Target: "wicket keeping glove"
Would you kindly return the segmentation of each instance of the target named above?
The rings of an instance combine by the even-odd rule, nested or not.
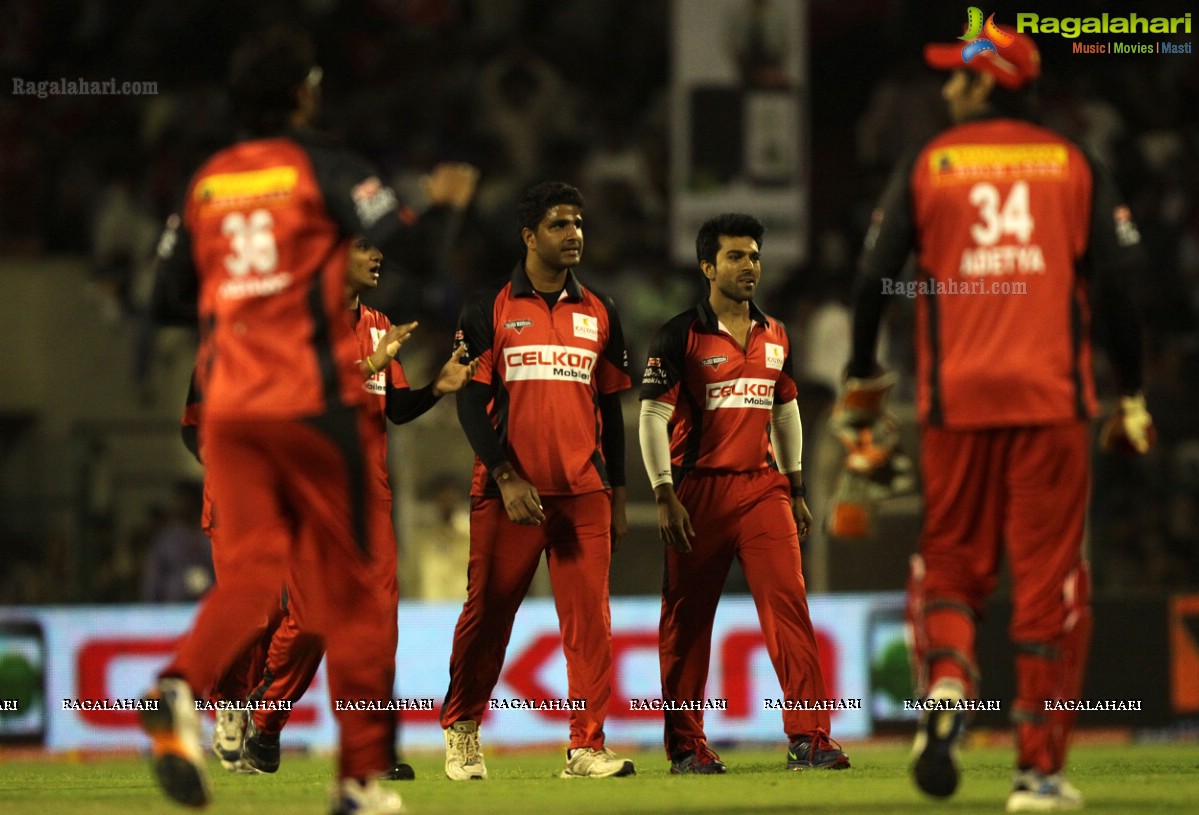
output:
[[[1117,451],[1131,456],[1144,455],[1151,449],[1156,441],[1156,432],[1152,418],[1147,409],[1143,393],[1121,396],[1116,411],[1104,421],[1100,431],[1099,441],[1101,449],[1108,451]]]
[[[864,538],[871,534],[875,503],[914,488],[913,466],[910,458],[900,451],[900,435],[897,420],[885,411],[886,398],[896,382],[895,375],[889,373],[867,379],[850,378],[830,420],[830,430],[846,452],[829,508],[827,528],[830,535],[843,538]]]

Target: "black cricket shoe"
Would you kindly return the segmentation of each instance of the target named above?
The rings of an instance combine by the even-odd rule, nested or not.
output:
[[[845,752],[823,732],[819,732],[790,742],[787,755],[787,768],[793,770],[818,769],[842,770],[850,768],[849,758]]]
[[[670,774],[725,774],[728,770],[716,753],[708,748],[705,742],[701,742],[695,750],[682,753],[672,758]]]
[[[380,780],[391,781],[406,781],[415,780],[415,772],[413,767],[407,763],[397,762],[392,768],[380,776]]]
[[[240,764],[260,773],[268,774],[277,772],[280,765],[280,737],[278,733],[272,734],[264,733],[258,730],[251,717],[248,727]]]

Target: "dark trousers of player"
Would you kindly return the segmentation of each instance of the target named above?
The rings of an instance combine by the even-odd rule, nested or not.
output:
[[[535,574],[542,554],[546,553],[567,667],[569,698],[586,701],[586,709],[570,713],[570,749],[588,747],[599,750],[604,746],[603,726],[609,701],[612,656],[608,580],[611,557],[611,494],[605,490],[570,496],[541,496],[546,519],[539,526],[521,526],[509,520],[501,498],[472,498],[467,599],[455,630],[450,666],[450,683],[440,715],[443,729],[458,721],[481,721],[501,671],[515,616]]]
[[[719,599],[734,556],[739,559],[755,603],[767,649],[785,697],[792,700],[825,700],[827,693],[807,604],[797,529],[792,513],[788,479],[775,470],[762,470],[750,473],[691,471],[678,484],[677,497],[687,510],[696,533],[690,554],[667,548],[659,636],[663,701],[703,700],[709,668],[713,622]],[[705,739],[702,710],[665,712],[665,746],[671,758],[693,750]],[[785,710],[782,723],[789,739],[829,731],[830,721],[828,711]]]
[[[1090,477],[1088,427],[1081,421],[1056,425],[964,431],[924,428],[920,445],[925,507],[919,557],[914,558],[908,601],[919,678],[924,690],[942,677],[962,680],[969,696],[977,693],[975,622],[998,579],[1001,558],[1006,551],[1012,578],[1012,615],[1008,632],[1015,649],[1017,694],[1012,717],[1017,727],[1018,767],[1052,773],[1062,770],[1075,715],[1067,711],[1045,711],[1046,699],[1077,699],[1081,692],[1092,627],[1089,593],[1089,571],[1081,550]]]
[[[387,666],[395,654],[378,635],[379,621],[395,613],[389,596],[373,577],[369,556],[359,544],[366,538],[362,488],[366,474],[357,414],[346,411],[312,420],[235,422],[211,420],[206,423],[206,465],[225,538],[230,544],[229,574],[204,598],[192,627],[163,676],[180,676],[203,697],[256,636],[262,619],[278,602],[279,589],[289,572],[305,576],[308,624],[327,643],[330,697],[349,699],[387,698],[392,688]],[[389,711],[336,711],[340,732],[339,777],[369,778],[390,769],[395,718]]]
[[[288,609],[270,641],[264,668],[256,679],[261,678],[252,695],[253,701],[270,703],[284,701],[296,704],[308,689],[325,653],[324,640],[310,629],[307,596],[314,590],[303,583],[315,577],[293,572],[288,578]],[[385,666],[390,672],[389,691],[394,679],[395,655],[398,639],[397,610],[399,597],[396,546],[392,522],[392,498],[373,497],[369,503],[368,531],[371,538],[371,550],[374,555],[370,567],[376,582],[388,593],[391,615],[377,620],[377,633],[389,655]],[[280,733],[289,718],[289,711],[269,704],[255,709],[252,714],[257,728],[263,733]],[[385,696],[377,701],[386,702],[391,696]]]

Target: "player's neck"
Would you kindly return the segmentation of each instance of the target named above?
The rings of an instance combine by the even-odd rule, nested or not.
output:
[[[347,291],[346,300],[347,304],[346,306],[347,310],[354,310],[358,308],[360,304],[360,292],[351,287]]]
[[[560,269],[554,269],[545,265],[534,255],[526,256],[525,269],[526,273],[534,289],[538,291],[549,292],[561,291],[565,286],[568,268]]]
[[[736,301],[725,296],[714,289],[709,296],[709,303],[714,313],[720,321],[727,324],[742,323],[750,321],[750,301]]]

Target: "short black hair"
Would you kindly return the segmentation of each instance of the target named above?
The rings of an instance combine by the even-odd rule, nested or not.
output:
[[[229,84],[234,110],[240,125],[255,134],[266,134],[284,131],[290,116],[298,107],[296,92],[298,86],[305,81],[316,64],[313,40],[307,32],[290,26],[273,26],[242,42],[230,60]]]
[[[764,224],[754,216],[740,213],[725,213],[708,220],[701,226],[696,239],[696,249],[697,259],[701,264],[705,261],[715,265],[720,246],[719,237],[723,235],[731,237],[740,237],[747,236],[753,238],[761,249],[765,229]]]
[[[563,204],[575,205],[581,210],[584,206],[583,196],[577,188],[563,182],[548,181],[536,184],[525,191],[518,204],[517,211],[519,225],[522,230],[527,228],[535,232],[539,223],[545,216],[547,210],[556,205]]]

